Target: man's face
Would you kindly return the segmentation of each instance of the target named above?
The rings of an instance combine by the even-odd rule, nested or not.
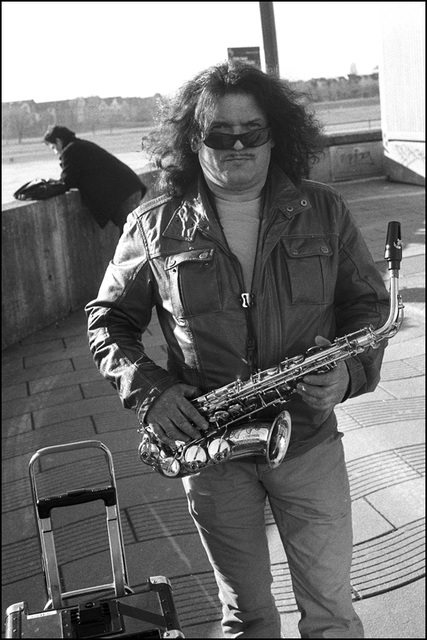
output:
[[[62,141],[58,138],[56,138],[55,143],[50,143],[50,147],[54,152],[54,153],[58,155],[62,152],[63,148],[63,146]]]
[[[199,161],[206,180],[215,190],[215,186],[226,192],[237,195],[262,189],[266,180],[272,148],[274,144],[271,139],[260,147],[245,147],[238,139],[232,149],[222,150],[213,149],[202,143],[198,152]],[[208,132],[216,132],[232,134],[244,133],[267,127],[268,123],[266,117],[252,96],[245,94],[229,94],[218,100]]]

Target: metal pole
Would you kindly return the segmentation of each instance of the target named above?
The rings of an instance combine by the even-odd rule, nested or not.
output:
[[[265,54],[266,69],[267,73],[275,76],[280,77],[279,68],[277,44],[275,24],[274,15],[273,2],[259,2],[260,8],[262,26],[264,50]]]

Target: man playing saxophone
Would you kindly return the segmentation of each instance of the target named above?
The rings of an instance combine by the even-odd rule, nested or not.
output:
[[[177,442],[190,442],[204,433],[210,424],[191,400],[236,380],[243,380],[315,345],[321,346],[369,325],[380,328],[388,316],[389,300],[385,286],[345,201],[334,188],[307,179],[310,166],[322,151],[319,125],[286,83],[249,66],[223,63],[203,71],[183,86],[161,111],[159,124],[144,142],[159,170],[159,196],[131,213],[96,300],[87,305],[90,346],[99,370],[116,387],[124,407],[135,411],[144,429],[173,450]],[[378,383],[385,342],[376,349],[369,348],[324,372],[305,375],[288,402],[267,407],[255,419],[272,422],[284,408],[292,418],[292,434],[284,461],[274,469],[256,455],[227,461],[182,478],[190,511],[215,574],[223,605],[223,637],[280,638],[280,618],[271,590],[272,578],[264,517],[265,502],[268,497],[289,564],[295,596],[301,616],[299,627],[302,638],[363,638],[363,626],[351,603],[350,576],[352,545],[351,508],[347,472],[334,407],[345,400],[374,390]],[[157,365],[144,353],[143,338],[155,307],[168,347],[167,371]]]

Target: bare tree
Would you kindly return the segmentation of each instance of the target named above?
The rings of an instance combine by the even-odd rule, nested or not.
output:
[[[29,132],[36,121],[35,116],[29,103],[25,102],[18,103],[9,104],[7,109],[3,110],[6,112],[5,117],[8,124],[7,129],[10,133],[11,137],[17,137],[19,145],[21,143],[24,135]]]
[[[100,119],[100,112],[99,108],[101,100],[98,96],[93,97],[85,98],[84,114],[84,118],[86,126],[95,134],[98,127],[99,129]]]

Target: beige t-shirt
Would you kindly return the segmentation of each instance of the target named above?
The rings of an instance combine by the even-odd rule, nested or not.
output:
[[[229,248],[238,259],[242,267],[246,293],[251,291],[252,278],[256,254],[259,227],[262,211],[262,196],[246,202],[232,202],[215,197],[215,201],[219,217]]]

